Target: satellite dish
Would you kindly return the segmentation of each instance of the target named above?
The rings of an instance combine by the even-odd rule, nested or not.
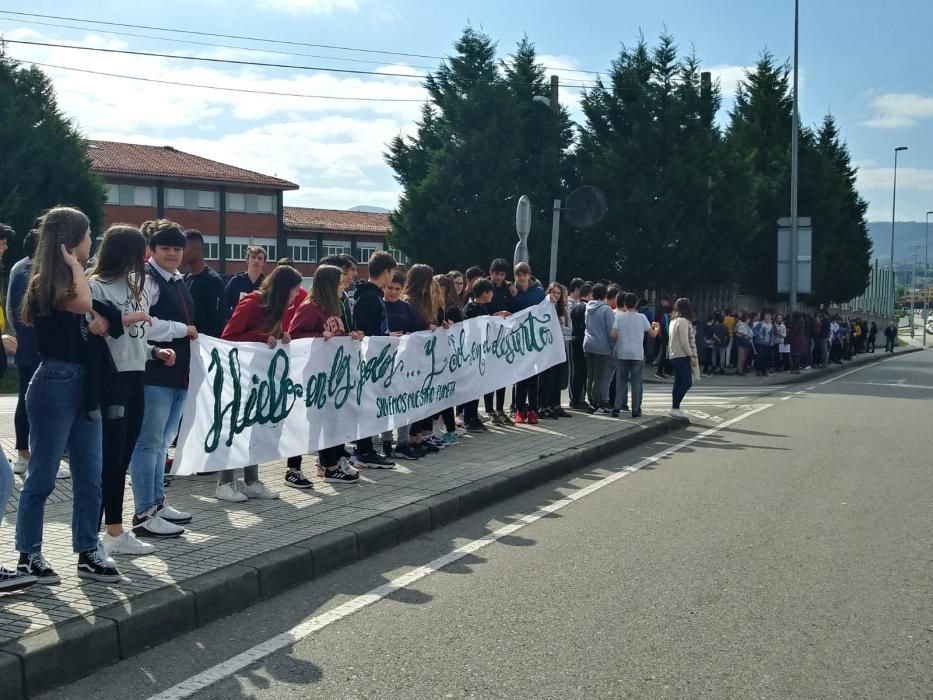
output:
[[[577,229],[588,229],[598,224],[604,217],[607,211],[607,205],[606,198],[602,190],[591,186],[583,186],[572,192],[568,198],[564,209],[567,221]]]

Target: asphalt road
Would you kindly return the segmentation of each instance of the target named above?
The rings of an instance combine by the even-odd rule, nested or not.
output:
[[[754,399],[770,406],[578,500],[547,516],[191,695],[198,700],[322,698],[734,698],[929,698],[933,696],[933,474],[930,464],[933,385],[933,353],[920,353],[880,363],[793,395],[784,393]],[[53,693],[44,698],[147,698],[480,536],[702,431],[694,426],[659,442],[616,456],[565,482],[554,483],[178,639]],[[741,407],[719,416],[719,424],[749,411]]]

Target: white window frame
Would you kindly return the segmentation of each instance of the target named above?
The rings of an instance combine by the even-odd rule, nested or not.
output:
[[[357,243],[357,255],[359,264],[368,264],[370,258],[373,253],[383,250],[379,243],[372,242]],[[367,251],[367,255],[363,255],[363,251]]]
[[[245,261],[246,248],[251,244],[249,240],[239,236],[226,239],[226,250],[225,252],[227,261]]]
[[[185,209],[185,190],[177,188],[166,188],[165,193],[165,204],[166,208],[179,209]],[[173,196],[180,197],[180,204],[178,199],[173,200]]]
[[[117,184],[106,184],[107,192],[107,204],[116,205],[120,205],[120,186]]]
[[[397,249],[389,249],[388,253],[389,252],[398,264],[407,264],[408,260],[407,256],[401,251]]]
[[[263,248],[266,252],[266,256],[267,262],[271,262],[273,263],[278,259],[277,254],[277,240],[274,238],[259,238],[250,237],[250,245],[259,246]]]
[[[204,245],[204,258],[207,260],[219,260],[220,245],[219,236],[207,235],[203,235]]]
[[[288,256],[296,263],[310,263],[312,264],[317,262],[317,241],[306,239],[293,239],[289,238],[287,242]]]
[[[151,207],[155,206],[154,201],[154,188],[150,186],[151,187],[134,186],[133,191],[133,199],[132,206],[147,207]],[[145,202],[140,201],[141,198],[145,198]]]
[[[210,191],[198,190],[198,210],[213,211],[217,209],[217,193],[214,191]]]
[[[246,195],[242,193],[234,193],[227,193],[226,208],[227,211],[236,212],[246,212]]]
[[[322,248],[320,252],[320,258],[327,257],[333,255],[346,254],[350,254],[352,247],[350,241],[346,241],[324,240]]]
[[[257,213],[266,214],[271,214],[275,213],[275,198],[271,195],[257,195]],[[263,206],[264,202],[268,204],[268,209]]]

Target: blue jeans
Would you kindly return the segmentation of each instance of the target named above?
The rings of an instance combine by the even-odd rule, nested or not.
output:
[[[671,358],[674,369],[674,382],[672,391],[673,405],[673,409],[679,409],[682,401],[691,387],[693,380],[693,376],[691,364],[691,358],[687,357]]]
[[[146,385],[144,389],[144,411],[142,425],[130,463],[135,514],[140,517],[162,503],[164,499],[163,481],[168,448],[178,431],[187,390],[160,386]]]
[[[2,524],[3,516],[13,490],[14,484],[14,475],[4,451],[0,448],[0,524]]]
[[[100,419],[88,420],[84,406],[85,370],[81,365],[45,359],[39,366],[29,385],[26,396],[26,405],[30,426],[30,455],[25,482],[21,492],[17,516],[16,549],[27,554],[41,552],[45,502],[54,489],[61,458],[67,448],[69,456],[73,495],[72,522],[73,551],[80,552],[95,550],[98,544],[98,521],[101,504],[102,431]]]
[[[633,413],[641,411],[643,392],[643,377],[644,360],[626,360],[616,359],[616,392],[614,409],[619,410],[628,403],[628,393],[629,383],[631,383],[632,400],[631,409]]]

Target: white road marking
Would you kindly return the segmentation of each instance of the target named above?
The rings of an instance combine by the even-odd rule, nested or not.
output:
[[[870,367],[876,367],[881,364],[888,362],[900,356],[896,355],[889,358],[872,363],[868,363],[834,376],[821,382],[820,385],[825,385],[833,382]]]
[[[574,492],[480,538],[467,543],[435,559],[427,564],[402,575],[324,613],[313,617],[270,639],[150,697],[149,700],[182,700],[303,639],[411,585],[468,555],[485,547],[645,467],[655,463],[728,427],[746,419],[774,405],[763,404],[745,413],[695,435]]]

